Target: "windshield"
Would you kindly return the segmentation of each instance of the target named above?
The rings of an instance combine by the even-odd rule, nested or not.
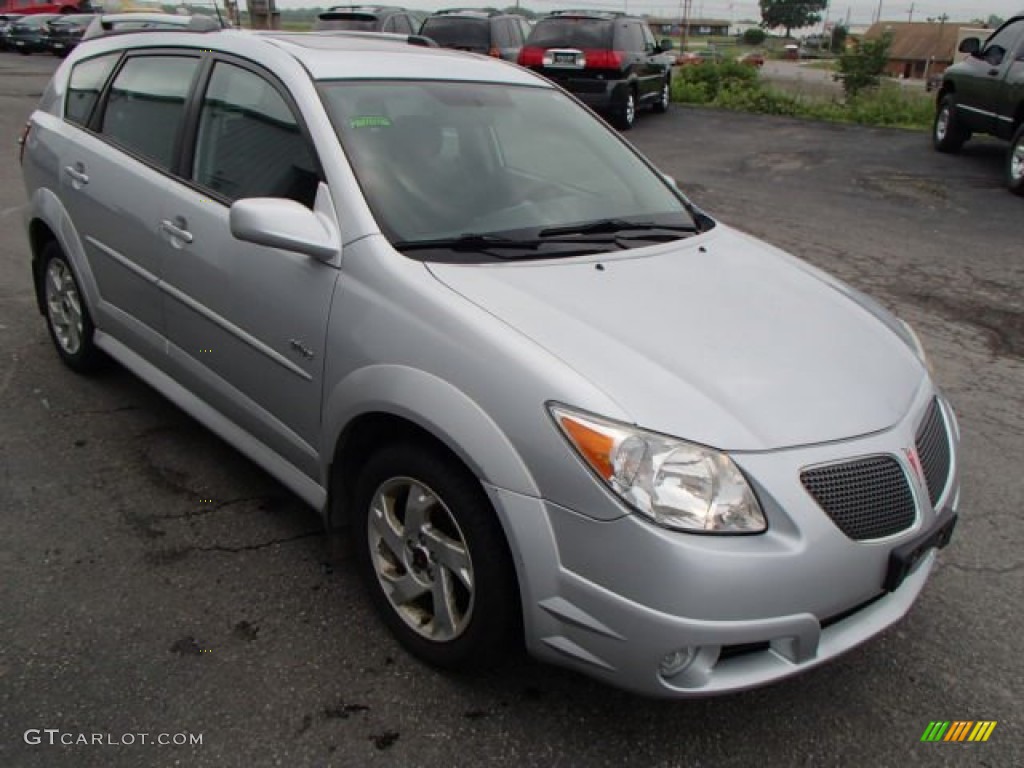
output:
[[[471,47],[487,51],[490,45],[490,27],[488,19],[455,18],[447,17],[431,17],[426,20],[419,33],[429,37],[443,47]]]
[[[511,239],[525,244],[523,257],[540,258],[651,244],[640,239],[646,229],[659,239],[680,237],[697,227],[682,198],[609,128],[556,89],[468,82],[322,82],[320,92],[377,223],[396,247],[473,235],[462,244],[483,247],[481,236],[501,237],[502,258],[517,257],[509,248]],[[563,243],[571,236],[573,248],[562,253],[554,248],[537,246],[537,239]],[[435,256],[416,250],[419,259]]]

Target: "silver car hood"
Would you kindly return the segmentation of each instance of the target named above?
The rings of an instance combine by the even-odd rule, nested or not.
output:
[[[602,259],[478,265],[430,264],[429,268],[443,283],[549,351],[602,390],[620,406],[627,419],[645,428],[726,450],[767,450],[843,439],[884,430],[904,416],[925,377],[925,369],[884,312],[846,292],[844,285],[777,249],[719,224],[711,233],[666,245],[619,253]]]

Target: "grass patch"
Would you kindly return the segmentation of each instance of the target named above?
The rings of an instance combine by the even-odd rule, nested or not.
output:
[[[680,68],[672,80],[672,96],[674,101],[754,113],[808,118],[836,122],[926,130],[930,128],[934,112],[934,102],[930,96],[903,88],[893,83],[884,83],[878,88],[864,91],[854,98],[844,99],[839,97],[819,98],[788,94],[766,85],[752,68],[732,62]]]

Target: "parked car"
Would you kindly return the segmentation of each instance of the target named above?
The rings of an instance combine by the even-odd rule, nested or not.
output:
[[[60,57],[65,57],[79,44],[86,30],[95,17],[95,14],[70,14],[57,17],[46,24],[46,32],[44,38],[45,47],[54,55]]]
[[[427,18],[420,28],[419,33],[437,42],[440,47],[473,52],[513,61],[517,61],[521,49],[530,33],[530,26],[524,17],[493,11],[466,9],[442,10]]]
[[[82,36],[83,41],[106,36],[142,32],[173,31],[188,30],[196,32],[214,31],[223,28],[224,24],[219,18],[203,14],[187,15],[139,12],[120,13],[95,15]]]
[[[954,527],[959,499],[959,432],[952,408],[931,379],[923,349],[912,330],[872,300],[798,259],[712,219],[608,126],[550,81],[495,59],[359,36],[229,31],[110,35],[81,46],[61,65],[22,138],[30,269],[41,314],[63,363],[85,373],[112,357],[251,458],[320,512],[328,526],[349,524],[357,567],[383,620],[413,655],[444,668],[466,668],[500,661],[521,640],[535,656],[645,694],[672,697],[705,696],[766,684],[826,662],[897,622],[916,600]]]
[[[11,49],[8,43],[8,31],[11,24],[22,17],[22,14],[0,14],[0,51]]]
[[[936,101],[937,109],[932,133],[934,146],[939,152],[956,153],[976,133],[993,135],[1009,142],[1005,168],[1006,183],[1011,192],[1024,196],[1024,12],[1004,23],[983,42],[977,38],[967,38],[959,45],[959,51],[968,55],[965,60],[948,68],[943,75]]]
[[[658,44],[644,19],[611,12],[566,11],[554,13],[539,20],[533,28],[519,56],[519,64],[543,75],[569,91],[589,106],[606,115],[622,130],[632,128],[639,106],[651,106],[655,112],[666,112],[670,103],[671,66],[660,55],[673,49],[673,42],[667,39]]]
[[[763,53],[758,51],[753,51],[747,53],[739,58],[739,62],[742,64],[759,68],[763,67],[765,63],[765,58]]]
[[[59,14],[34,14],[24,16],[14,22],[8,27],[7,42],[10,49],[22,54],[27,55],[46,51],[45,35],[47,30],[46,23],[54,19],[59,18]]]
[[[394,33],[408,35],[416,34],[422,22],[417,13],[401,7],[352,5],[354,6],[335,6],[318,15],[317,20],[314,24],[314,30],[331,30]]]
[[[698,65],[707,63],[718,64],[724,62],[724,58],[718,51],[708,49],[706,50],[680,52],[677,61],[678,65],[683,66]]]

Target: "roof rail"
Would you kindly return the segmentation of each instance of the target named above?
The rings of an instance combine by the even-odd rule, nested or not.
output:
[[[619,18],[629,15],[621,11],[605,10],[583,9],[566,9],[553,11],[547,16],[582,16],[600,18]]]
[[[490,17],[501,15],[505,15],[504,12],[492,9],[468,7],[456,7],[452,8],[446,8],[436,11],[431,15],[467,14],[473,14]]]
[[[331,6],[325,9],[325,13],[334,12],[354,12],[358,11],[367,12],[379,12],[387,10],[396,10],[397,6],[387,6],[376,4],[355,4],[353,5],[339,5]],[[322,12],[321,16],[325,15]]]
[[[295,35],[313,35],[323,37],[353,37],[377,41],[404,42],[409,45],[420,47],[439,48],[439,44],[429,37],[416,34],[409,35],[400,33],[383,33],[355,30],[318,30],[310,32],[288,32],[280,30],[261,30],[250,33],[274,38],[275,37]]]

